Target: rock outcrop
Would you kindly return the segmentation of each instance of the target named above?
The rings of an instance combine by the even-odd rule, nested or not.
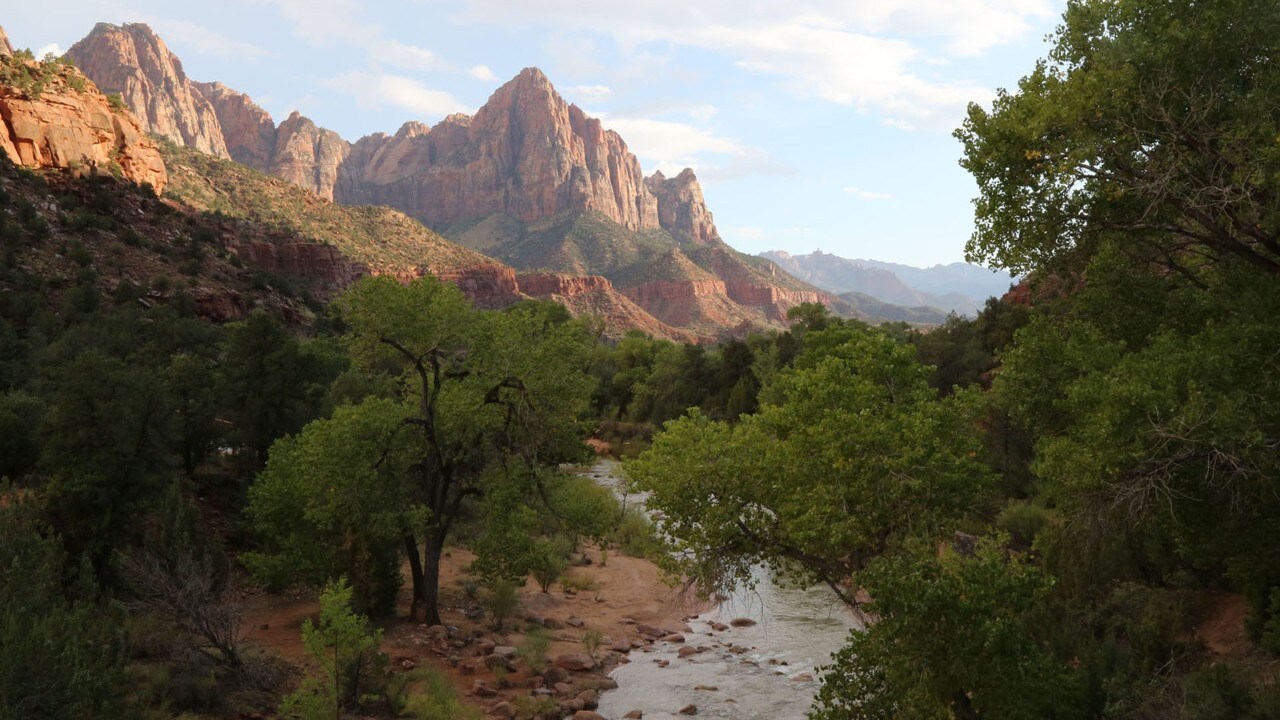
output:
[[[10,56],[13,54],[14,50],[3,27],[0,27],[0,56]]]
[[[591,315],[603,319],[605,336],[619,340],[628,329],[637,329],[651,336],[685,342],[695,342],[699,337],[695,334],[672,326],[658,319],[615,288],[607,278],[594,275],[583,276],[560,273],[522,273],[517,276],[520,291],[524,294],[542,300],[549,300],[563,304],[573,316]]]
[[[18,165],[31,168],[54,168],[70,170],[79,175],[118,175],[138,184],[149,183],[159,194],[168,182],[165,165],[154,143],[147,138],[138,121],[125,110],[113,108],[104,95],[73,68],[62,66],[37,95],[12,85],[0,85],[0,149]],[[18,72],[40,73],[40,62],[20,59],[12,54],[0,59]]]
[[[681,239],[691,242],[703,244],[717,243],[721,240],[710,212],[707,208],[700,186],[692,169],[687,168],[673,178],[666,178],[660,170],[645,180],[646,186],[656,199],[661,226]]]
[[[138,118],[144,132],[152,132],[182,144],[219,157],[229,157],[219,122],[213,107],[186,76],[180,60],[170,52],[162,40],[146,24],[128,24],[120,26],[100,22],[88,35],[70,48],[66,54],[104,93],[119,93]]]
[[[276,126],[270,115],[246,95],[231,89],[219,82],[194,83],[194,86],[212,106],[221,129],[224,143],[231,159],[261,171],[267,171],[274,156],[276,143]]]
[[[334,198],[343,203],[390,204],[426,222],[441,225],[482,218],[499,213],[526,222],[566,213],[596,211],[622,226],[634,230],[659,227],[657,201],[645,186],[639,163],[618,134],[603,129],[600,122],[565,102],[540,70],[529,67],[496,91],[474,117],[454,114],[430,129],[418,123],[405,124],[394,136],[379,134],[366,137],[356,143]]]
[[[326,199],[334,200],[334,189],[339,173],[339,169],[350,150],[349,146],[337,133],[317,126],[314,122],[294,111],[276,130],[274,149],[268,173],[307,189]]]

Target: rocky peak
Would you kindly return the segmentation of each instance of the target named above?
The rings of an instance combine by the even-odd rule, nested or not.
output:
[[[322,197],[333,200],[340,168],[351,150],[351,146],[335,132],[318,126],[295,110],[276,130],[273,156],[268,170],[271,174],[314,192]]]
[[[686,168],[672,179],[658,171],[645,180],[646,187],[656,198],[661,226],[682,240],[702,244],[719,243],[721,239],[715,226],[712,215],[706,206],[701,187],[692,168]]]
[[[276,126],[269,113],[252,101],[250,97],[218,82],[193,83],[199,93],[212,105],[222,132],[223,139],[230,157],[236,161],[262,171],[267,171],[274,156],[276,140]]]
[[[7,35],[2,27],[0,27],[0,56],[11,56],[14,50],[8,39]]]
[[[119,93],[141,123],[144,131],[158,134],[185,145],[219,157],[229,157],[217,116],[212,106],[186,76],[180,60],[170,52],[164,42],[146,24],[127,24],[120,26],[99,22],[86,37],[75,44],[66,53],[86,75],[106,93]]]

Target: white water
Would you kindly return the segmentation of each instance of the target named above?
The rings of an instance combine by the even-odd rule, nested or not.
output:
[[[632,710],[642,710],[645,720],[688,717],[676,713],[690,703],[698,706],[697,716],[746,720],[803,720],[817,690],[818,666],[825,664],[844,643],[850,630],[859,627],[851,613],[824,587],[803,590],[778,588],[759,570],[756,590],[737,592],[719,606],[690,622],[685,645],[704,646],[709,650],[682,660],[677,657],[680,644],[658,642],[648,651],[632,651],[629,662],[612,673],[620,688],[602,694],[598,713],[612,720]],[[602,484],[620,492],[617,463],[603,459],[592,468],[590,475]],[[745,617],[757,621],[754,626],[714,632],[709,624]],[[643,494],[628,496],[627,504],[644,503]],[[728,651],[733,644],[749,649],[740,655]]]

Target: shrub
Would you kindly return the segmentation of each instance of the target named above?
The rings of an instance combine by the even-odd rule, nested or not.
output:
[[[490,591],[485,602],[486,607],[490,614],[494,630],[502,630],[505,620],[514,615],[518,610],[520,605],[516,585],[506,580],[498,580],[490,583]]]
[[[478,720],[481,716],[478,710],[462,703],[456,691],[443,674],[433,669],[426,669],[416,675],[424,681],[424,693],[409,698],[406,709],[410,716],[416,720]]]
[[[1010,533],[1013,542],[1022,547],[1030,547],[1036,536],[1051,520],[1051,512],[1038,505],[1023,501],[1013,500],[1000,512],[996,519],[996,526]]]
[[[529,669],[539,673],[547,668],[547,654],[550,647],[550,636],[544,628],[533,628],[528,633],[517,649],[517,653]]]

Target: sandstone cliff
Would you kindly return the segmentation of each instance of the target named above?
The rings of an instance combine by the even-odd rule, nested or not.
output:
[[[597,211],[626,229],[658,228],[657,201],[645,186],[639,164],[620,137],[563,100],[542,72],[530,67],[496,91],[474,117],[454,114],[430,129],[418,123],[405,124],[393,137],[378,133],[356,142],[334,197],[342,203],[390,204],[433,225],[446,225],[501,213],[522,221],[534,221],[566,212]]]
[[[333,131],[318,127],[314,122],[295,111],[277,128],[274,149],[269,169],[270,174],[309,190],[326,199],[334,199],[334,190],[340,167],[350,151],[349,145]]]
[[[7,35],[2,27],[0,27],[0,56],[9,56],[13,54],[14,49],[10,43]]]
[[[231,89],[219,82],[194,83],[194,86],[213,108],[222,132],[223,140],[230,157],[236,161],[262,171],[267,171],[275,154],[276,138],[276,126],[270,115],[244,94]]]
[[[170,52],[162,40],[145,24],[128,24],[120,26],[100,22],[88,35],[70,48],[65,54],[106,93],[119,93],[138,118],[144,132],[152,132],[201,151],[221,157],[229,157],[219,122],[212,106],[186,76],[180,60]]]
[[[137,120],[125,110],[113,108],[105,97],[74,68],[57,62],[42,63],[9,54],[0,58],[4,80],[0,82],[0,149],[18,165],[31,168],[51,168],[68,169],[81,176],[114,174],[139,184],[148,183],[159,193],[166,187],[167,179],[166,168],[154,143],[146,137]]]
[[[700,186],[692,169],[686,168],[675,177],[667,179],[660,170],[645,180],[646,186],[656,198],[661,226],[686,241],[705,244],[721,241],[710,212],[706,206]]]

